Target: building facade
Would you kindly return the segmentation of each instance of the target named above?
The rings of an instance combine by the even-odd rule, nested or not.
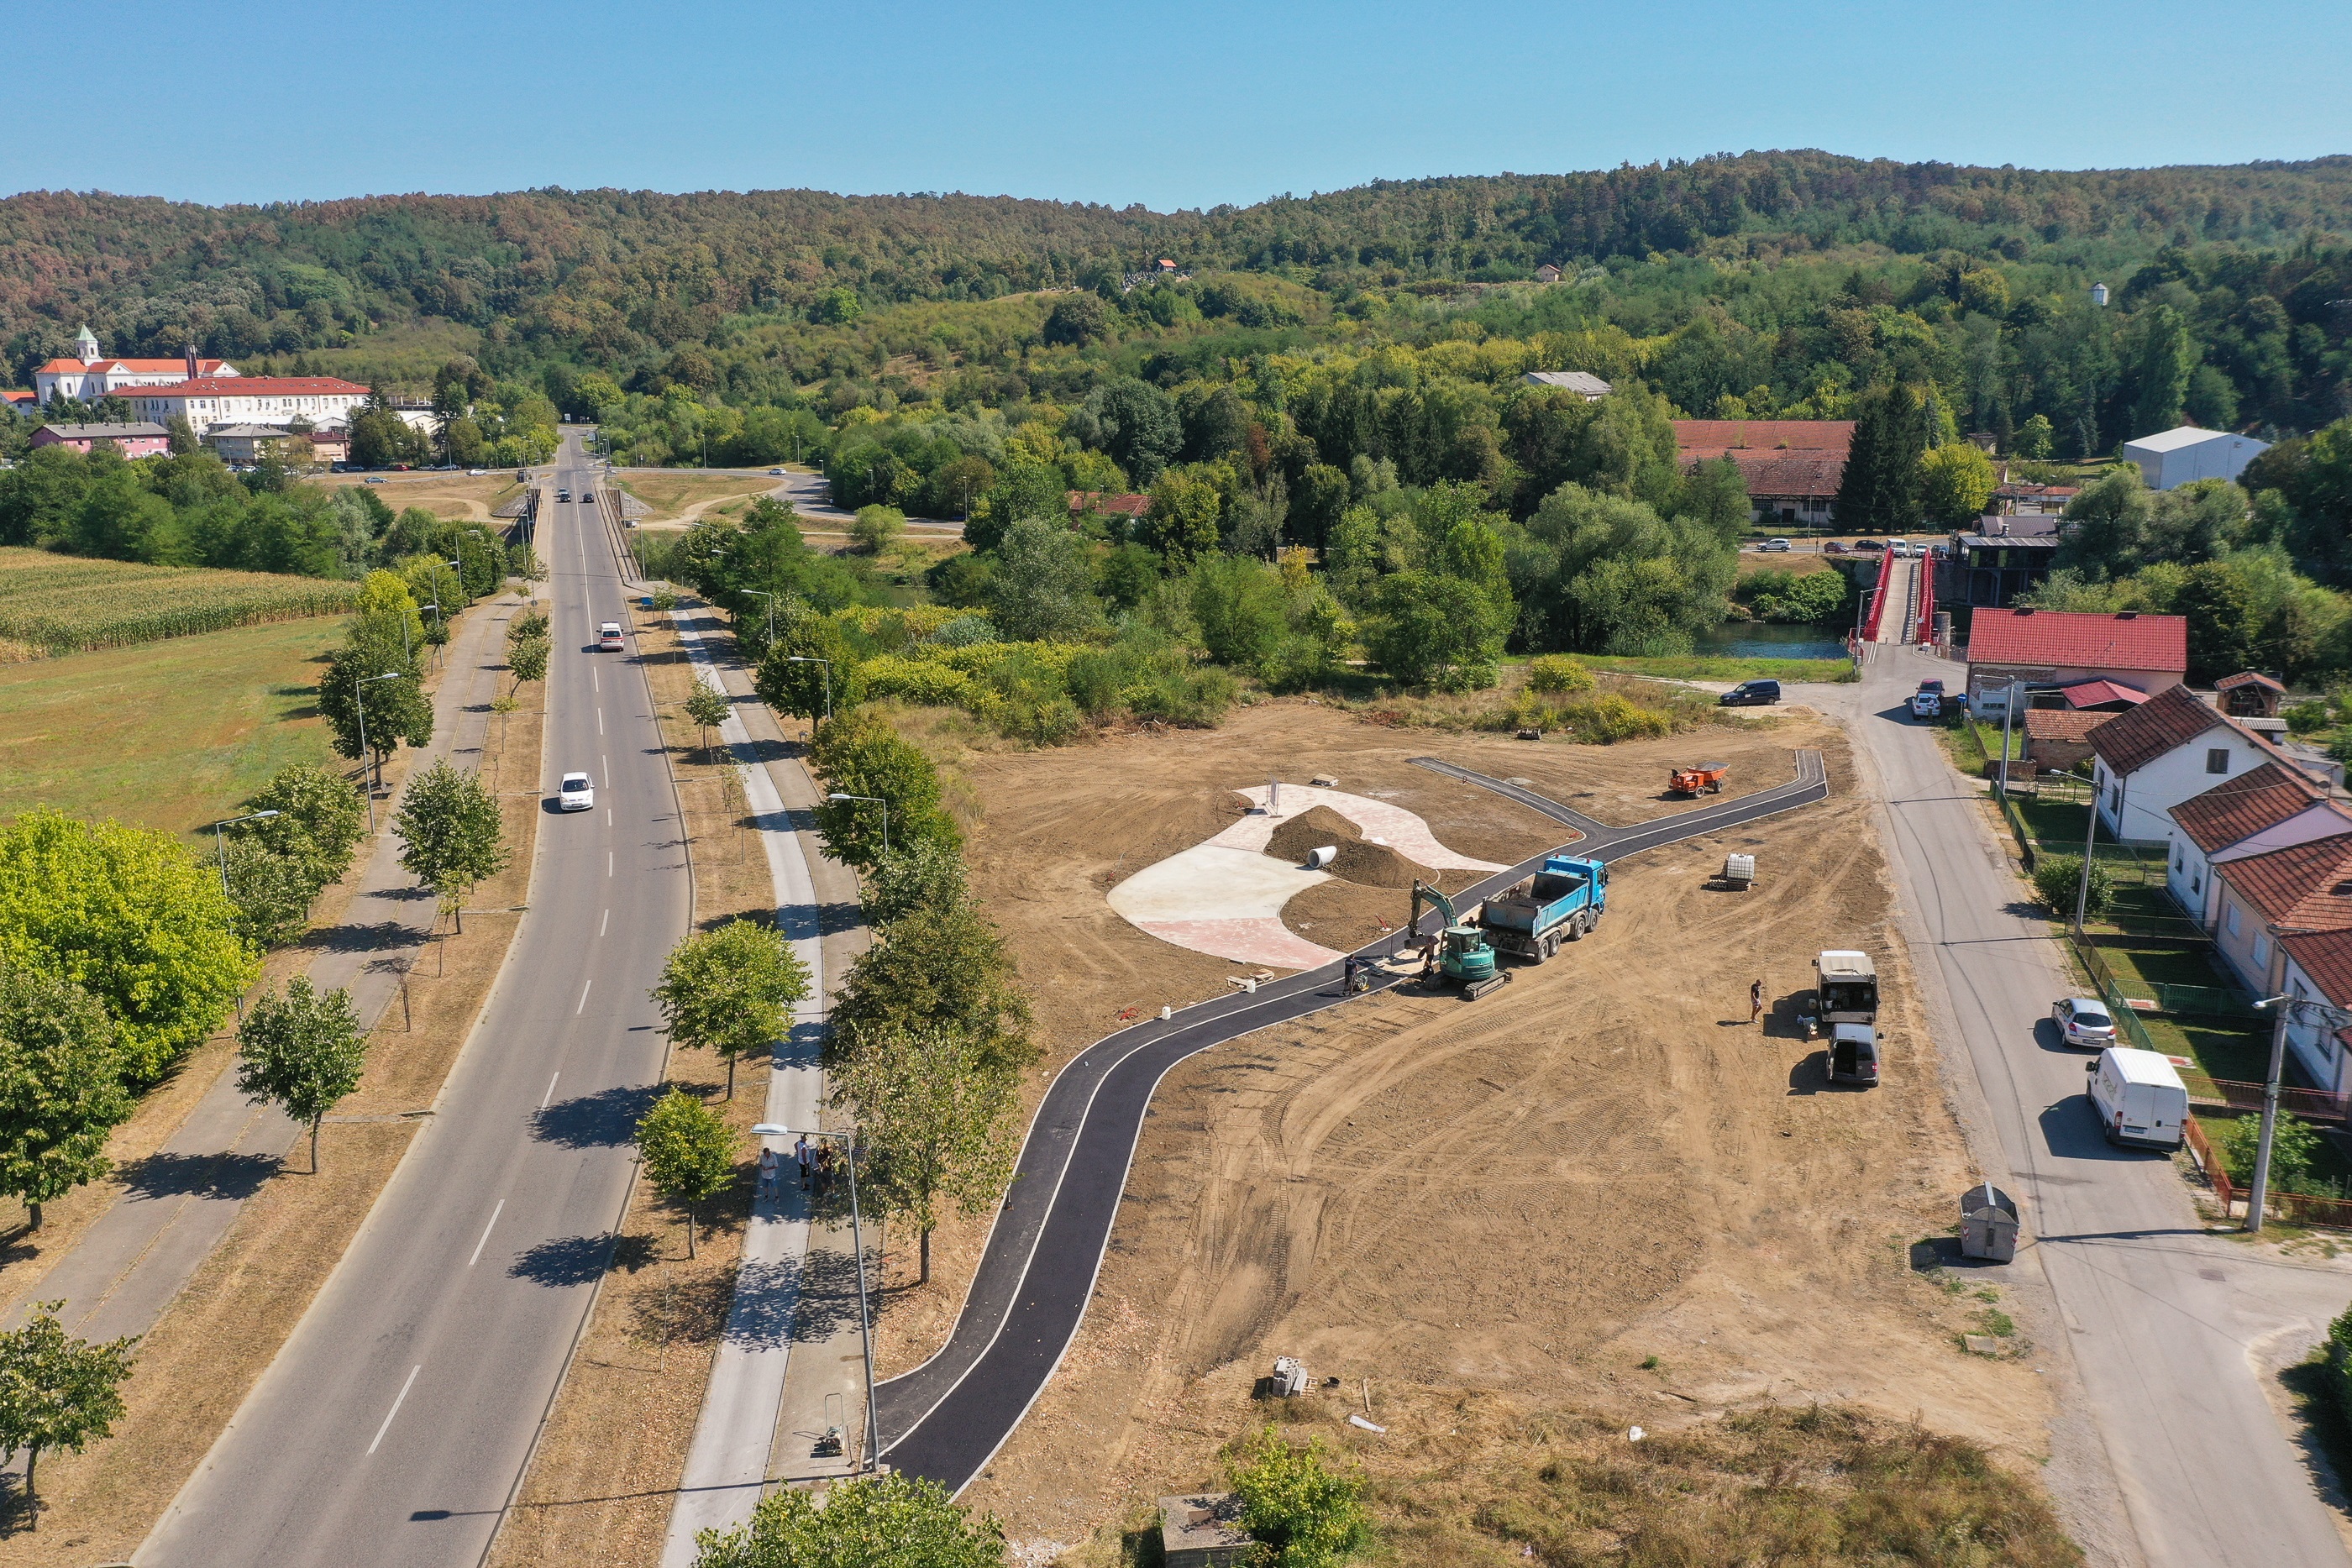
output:
[[[122,394],[141,418],[166,424],[172,417],[184,417],[199,437],[217,425],[265,424],[284,425],[299,417],[315,425],[343,427],[370,397],[370,388],[333,377],[208,377],[181,380],[168,385],[135,388]]]
[[[1751,518],[1766,527],[1827,528],[1834,523],[1834,502],[1852,443],[1853,421],[1678,420],[1674,422],[1678,467],[1685,473],[1698,463],[1728,459],[1739,469],[1751,501]]]
[[[102,357],[95,334],[85,325],[78,331],[76,357],[53,359],[37,368],[34,374],[36,400],[43,406],[60,397],[89,402],[138,387],[161,385],[206,376],[236,376],[237,369],[225,361],[200,359],[192,349],[177,359],[125,359]]]
[[[169,451],[169,433],[163,425],[150,423],[123,423],[43,424],[31,434],[30,444],[34,446],[64,445],[87,455],[97,443],[111,443],[127,459],[163,455]]]
[[[2123,456],[2138,465],[2149,488],[2167,491],[2198,479],[2217,478],[2234,481],[2251,461],[2269,444],[2249,436],[2182,425],[2172,430],[2126,443]]]

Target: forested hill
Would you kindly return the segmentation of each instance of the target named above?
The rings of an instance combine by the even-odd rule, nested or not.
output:
[[[1691,252],[1762,259],[1862,245],[1912,255],[1941,249],[2120,265],[2170,242],[2281,246],[2307,235],[2352,234],[2352,159],[2116,172],[2057,172],[1868,161],[1804,152],[1755,153],[1592,172],[1383,182],[1351,190],[1198,213],[955,195],[845,197],[803,191],[685,194],[547,190],[475,197],[415,195],[226,208],[115,195],[36,192],[0,201],[0,332],[13,373],[66,347],[76,324],[87,319],[113,352],[251,355],[354,346],[372,333],[437,317],[486,331],[506,359],[624,363],[716,335],[728,317],[837,311],[845,287],[865,303],[984,298],[1099,279],[1165,256],[1190,268],[1283,270],[1326,289],[1429,278],[1488,282],[1525,277],[1535,265]]]

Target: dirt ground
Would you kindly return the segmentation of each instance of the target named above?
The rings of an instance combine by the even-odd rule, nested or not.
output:
[[[467,915],[462,936],[443,930],[413,968],[406,1010],[396,1000],[375,1030],[362,1086],[326,1120],[317,1176],[309,1171],[307,1142],[260,1188],[153,1330],[142,1342],[115,1436],[79,1455],[47,1455],[41,1469],[42,1523],[36,1533],[15,1511],[0,1541],[0,1564],[78,1565],[126,1559],[193,1471],[333,1269],[422,1124],[485,1001],[519,918],[513,913]],[[235,1054],[233,1033],[210,1042],[116,1134],[109,1154],[128,1167],[162,1145]],[[11,1300],[37,1292],[37,1273],[121,1190],[120,1178],[88,1187],[50,1210],[40,1256],[13,1250],[0,1284]],[[540,792],[531,788],[500,793],[511,864],[473,894],[475,909],[505,911],[526,901]],[[540,747],[539,693],[525,691],[526,710],[510,716],[503,737],[493,723],[484,768],[535,778]],[[313,915],[321,927],[339,915],[341,904],[331,892]],[[300,949],[272,960],[272,977],[300,967]]]
[[[1824,750],[1834,793],[1829,802],[1627,860],[1612,879],[1611,915],[1594,936],[1480,1001],[1398,992],[1240,1040],[1178,1067],[1160,1089],[1088,1320],[1053,1383],[966,1500],[1002,1514],[1018,1542],[1073,1547],[1174,1487],[1211,1479],[1214,1449],[1252,1424],[1249,1386],[1278,1353],[1302,1355],[1314,1374],[1433,1390],[1507,1389],[1536,1404],[1565,1401],[1666,1427],[1760,1398],[1844,1400],[1984,1441],[2021,1464],[2035,1456],[2050,1406],[2021,1340],[1989,1359],[1959,1348],[1993,1305],[1912,1270],[1912,1244],[1948,1233],[1950,1202],[1972,1178],[1924,1034],[1877,843],[1838,731],[1798,709],[1737,728],[1602,748],[1384,729],[1298,701],[1241,711],[1222,730],[1130,735],[1057,752],[975,749],[934,727],[926,738],[955,768],[975,888],[1006,933],[1035,994],[1046,1074],[1122,1014],[1218,991],[1236,967],[1167,946],[1125,925],[1101,897],[1125,873],[1201,840],[1228,818],[1232,787],[1319,774],[1423,814],[1441,841],[1471,856],[1510,862],[1562,840],[1556,824],[1490,794],[1409,765],[1425,753],[1530,785],[1613,825],[1708,803],[1658,799],[1673,764],[1728,761],[1730,796],[1787,781],[1798,746]],[[1795,1020],[1814,952],[1833,946],[1878,954],[1888,996],[1886,1083],[1870,1092],[1832,1089]],[[895,1257],[880,1328],[886,1371],[919,1361],[947,1331],[986,1223],[952,1223],[935,1240],[936,1284],[916,1291]],[[1760,884],[1747,894],[1706,886],[1726,852],[1757,853]],[[1772,1007],[1761,1030],[1748,1024],[1747,986],[1761,977]]]
[[[396,511],[415,507],[455,520],[491,521],[493,508],[521,493],[511,468],[493,468],[479,477],[458,472],[373,475],[384,482],[370,486],[372,493]],[[365,483],[367,475],[320,475],[312,482],[329,490]]]

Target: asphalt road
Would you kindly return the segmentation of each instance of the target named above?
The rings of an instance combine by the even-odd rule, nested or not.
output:
[[[436,1108],[326,1288],[136,1558],[142,1565],[461,1565],[478,1562],[510,1497],[608,1257],[633,1167],[630,1130],[659,1073],[664,1044],[647,992],[689,918],[689,880],[646,679],[631,655],[590,653],[596,622],[620,617],[621,590],[611,549],[586,507],[549,497],[539,528],[554,617],[542,797],[565,769],[589,770],[598,791],[594,812],[542,815],[530,903],[499,982]],[[585,495],[592,475],[569,434],[551,482]]]
[[[895,1467],[960,1490],[980,1473],[1035,1401],[1080,1324],[1116,1216],[1143,1114],[1161,1076],[1184,1058],[1265,1028],[1344,1003],[1336,964],[1184,1009],[1170,1019],[1148,1021],[1097,1041],[1063,1068],[1041,1103],[1020,1155],[1017,1176],[1000,1211],[950,1340],[933,1359],[877,1390],[886,1455]],[[1509,783],[1438,763],[1437,769],[1509,796],[1587,831],[1573,846],[1577,854],[1611,861],[1821,800],[1828,793],[1819,753],[1804,752],[1796,782],[1625,829],[1610,829]],[[1535,872],[1539,855],[1456,896],[1465,908]],[[1409,946],[1411,933],[1400,933],[1359,952],[1385,958]],[[1384,974],[1376,989],[1400,983]]]
[[[1979,792],[1956,777],[1933,735],[1907,718],[1901,705],[1925,675],[1955,676],[1950,663],[1890,646],[1873,661],[1862,685],[1806,688],[1802,699],[1851,715],[1853,731],[1879,779],[1892,829],[1891,854],[1936,1032],[1948,1051],[1958,1043],[1981,1088],[2007,1176],[1991,1173],[2020,1201],[2032,1248],[2004,1272],[2023,1288],[2040,1272],[2054,1298],[2058,1354],[2073,1353],[2089,1420],[2076,1423],[2105,1455],[2064,1454],[2056,1462],[2110,1466],[2128,1520],[2094,1558],[2178,1568],[2297,1568],[2347,1561],[2333,1520],[2259,1385],[2256,1365],[2294,1356],[2352,1297],[2352,1272],[2203,1232],[2184,1182],[2165,1155],[2111,1149],[2101,1137],[2084,1092],[2085,1053],[2063,1048],[2046,1014],[2054,1000],[2075,990],[2055,945],[1990,832]]]

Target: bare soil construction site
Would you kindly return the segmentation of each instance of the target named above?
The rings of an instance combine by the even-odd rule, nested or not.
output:
[[[1997,1314],[1992,1302],[1913,1269],[1914,1244],[1948,1234],[1957,1197],[1972,1178],[1898,936],[1871,807],[1854,792],[1843,734],[1803,709],[1673,738],[1599,747],[1378,727],[1306,701],[1244,709],[1219,730],[1134,733],[1048,753],[973,748],[945,730],[911,725],[957,779],[975,890],[1003,929],[1034,992],[1046,1061],[1028,1086],[1032,1103],[1055,1067],[1126,1019],[1225,990],[1243,968],[1148,936],[1105,902],[1124,877],[1215,835],[1242,813],[1241,788],[1317,778],[1418,814],[1448,850],[1511,864],[1571,836],[1526,807],[1412,764],[1421,755],[1512,779],[1611,824],[1627,824],[1788,782],[1800,747],[1826,753],[1830,800],[1626,860],[1613,869],[1609,915],[1592,936],[1477,1002],[1408,988],[1250,1037],[1179,1065],[1153,1101],[1087,1319],[1055,1379],[966,1500],[1003,1516],[1014,1541],[1078,1548],[1167,1491],[1214,1479],[1216,1449],[1266,1417],[1249,1395],[1275,1354],[1294,1354],[1404,1417],[1378,1445],[1441,1439],[1449,1399],[1475,1395],[1670,1429],[1757,1403],[1850,1402],[1990,1445],[2025,1471],[2041,1457],[2052,1400],[2020,1335],[1989,1357],[1961,1348]],[[1874,954],[1885,992],[1886,1081],[1874,1091],[1834,1087],[1797,1019],[1816,952],[1839,946]],[[1313,942],[1346,949],[1406,919],[1410,863],[1360,843],[1333,880],[1292,901],[1285,923]],[[885,1376],[919,1362],[944,1339],[987,1226],[954,1221],[936,1239],[934,1285],[912,1291],[895,1236],[880,1346]],[[1702,760],[1729,765],[1724,797],[1665,798],[1668,769]],[[1759,857],[1753,892],[1712,885],[1725,853]],[[1283,854],[1349,836],[1319,817],[1271,847]],[[1749,1024],[1748,987],[1762,979],[1768,1012]]]

